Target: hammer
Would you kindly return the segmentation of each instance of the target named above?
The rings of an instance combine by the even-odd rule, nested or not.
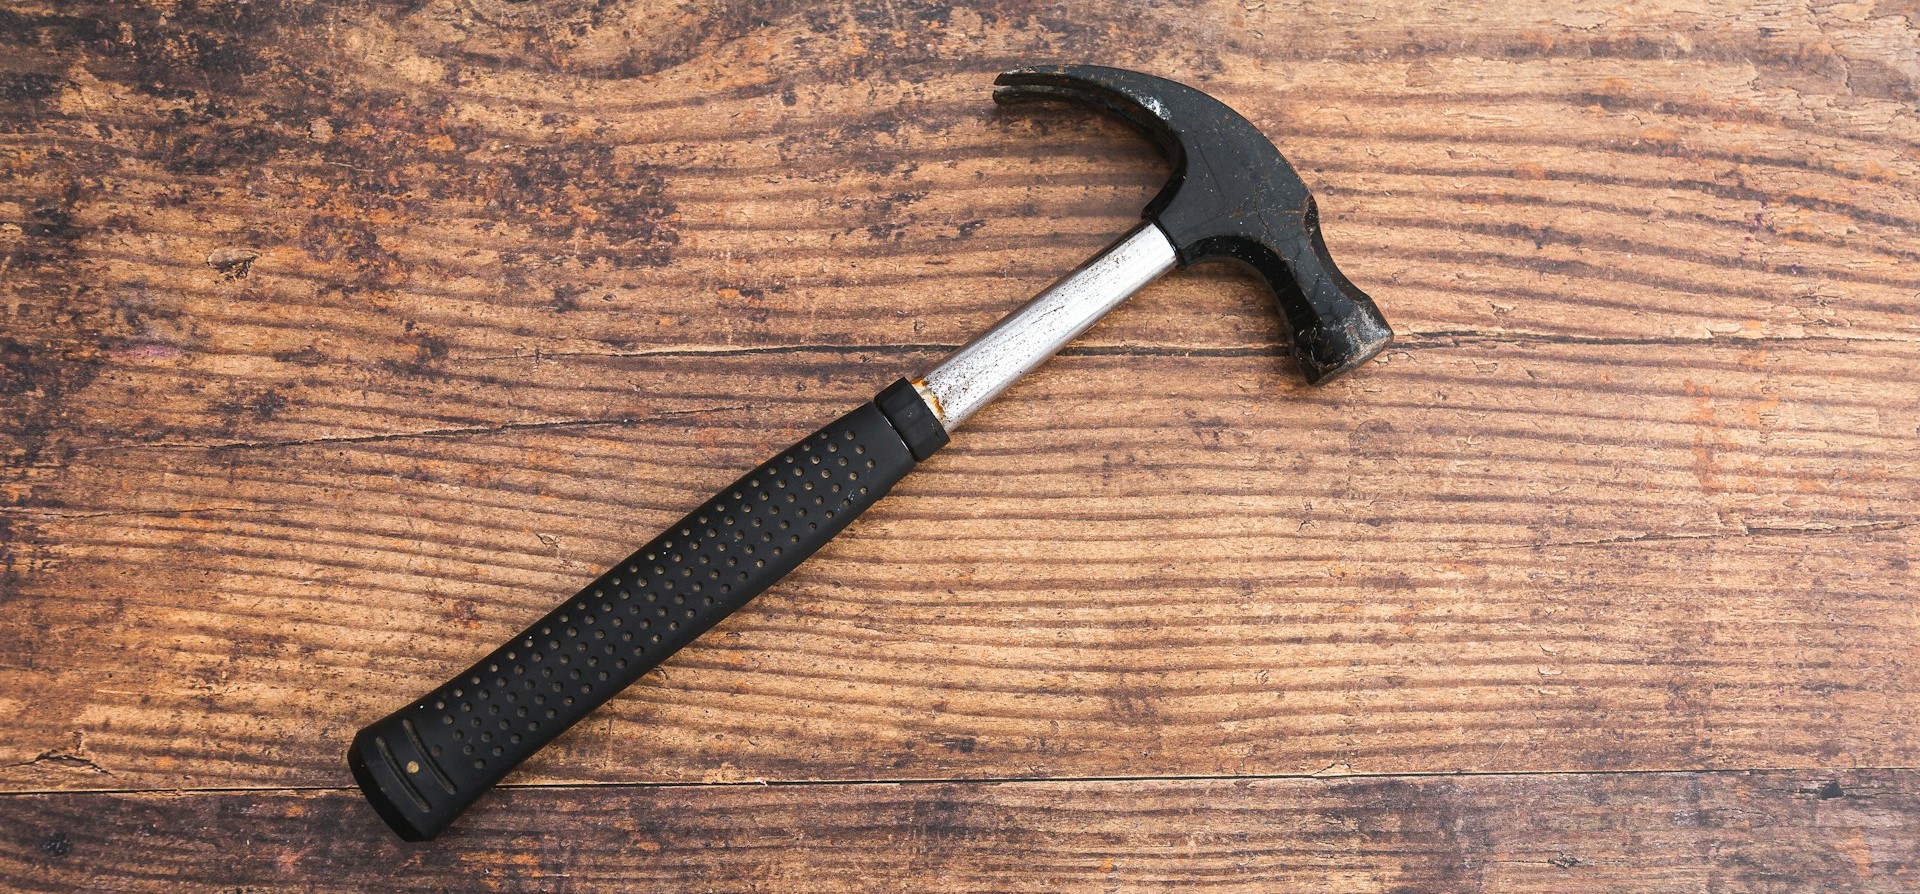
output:
[[[1324,383],[1370,359],[1391,340],[1391,330],[1371,299],[1338,272],[1321,237],[1314,198],[1281,153],[1247,119],[1201,91],[1158,77],[1103,66],[1044,66],[1012,70],[997,77],[996,102],[1063,101],[1090,105],[1121,117],[1151,138],[1172,166],[1171,180],[1146,207],[1141,224],[918,378],[899,380],[864,404],[746,474],[504,645],[424,697],[359,731],[347,754],[354,777],[379,816],[405,841],[431,840],[506,774],[599,706],[794,569],[949,440],[949,433],[1139,289],[1173,269],[1211,260],[1232,260],[1250,269],[1273,291],[1290,336],[1292,354],[1310,384]]]

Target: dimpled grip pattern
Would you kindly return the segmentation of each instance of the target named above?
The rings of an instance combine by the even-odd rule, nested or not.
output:
[[[485,790],[594,709],[788,573],[890,490],[916,463],[886,415],[870,402],[827,426],[743,477],[518,636],[424,698],[361,730],[351,745],[348,761],[360,786],[381,817],[406,841],[428,840],[439,834]]]

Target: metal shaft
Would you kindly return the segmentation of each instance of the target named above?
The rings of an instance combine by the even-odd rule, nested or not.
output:
[[[1177,260],[1175,250],[1158,226],[1149,221],[1140,225],[948,357],[915,382],[950,432],[1090,327],[1128,297],[1173,268]]]

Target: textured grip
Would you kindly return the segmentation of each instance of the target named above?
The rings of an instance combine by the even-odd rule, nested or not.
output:
[[[788,573],[890,490],[916,463],[887,416],[871,402],[844,416],[743,477],[518,636],[424,698],[361,730],[351,745],[348,761],[360,786],[381,817],[405,840],[427,840],[439,834],[485,790],[594,709]]]

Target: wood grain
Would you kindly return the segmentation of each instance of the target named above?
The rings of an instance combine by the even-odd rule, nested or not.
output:
[[[1272,135],[1317,192],[1334,257],[1382,305],[1401,337],[1378,362],[1329,388],[1306,390],[1286,367],[1270,300],[1232,270],[1187,270],[1148,289],[997,405],[815,562],[527,766],[501,810],[557,811],[562,835],[608,842],[635,829],[618,804],[658,797],[706,836],[734,810],[772,810],[779,822],[731,830],[757,856],[733,869],[561,848],[531,868],[510,812],[474,815],[493,840],[415,855],[446,887],[477,866],[512,888],[576,866],[630,882],[794,887],[955,873],[955,888],[1161,885],[1186,858],[1195,882],[1270,889],[1325,864],[1272,857],[1316,820],[1263,817],[1302,797],[1363,827],[1453,784],[1423,774],[1511,773],[1458,784],[1474,874],[1434,875],[1418,840],[1358,858],[1333,886],[1358,889],[1896,889],[1912,856],[1873,843],[1909,826],[1920,714],[1913,562],[1920,512],[1920,245],[1920,12],[1909,3],[1394,4],[917,2],[422,0],[387,4],[22,2],[0,9],[0,711],[0,811],[36,823],[93,812],[165,828],[214,887],[366,885],[399,857],[332,853],[307,830],[356,822],[340,754],[351,732],[457,669],[742,469],[971,336],[1128,226],[1165,173],[1125,127],[1075,110],[996,111],[986,96],[993,72],[1022,63],[1085,59],[1163,73],[1215,92]],[[1090,805],[1139,800],[1140,814],[1102,819],[1145,843],[1205,816],[1207,848],[1099,873],[1064,855],[1022,876],[1013,839],[956,834],[865,853],[956,798],[1069,850]],[[1618,840],[1703,784],[1777,824]],[[1547,827],[1609,843],[1604,870],[1491,862],[1500,847]],[[194,829],[235,817],[274,825],[281,869],[221,866]],[[1900,791],[1826,824],[1840,805],[1775,799],[1817,770]],[[0,872],[15,887],[86,886],[86,877],[14,850]],[[100,887],[152,887],[134,852],[100,845]],[[1629,854],[1696,855],[1673,875],[1635,874]],[[1248,785],[1251,816],[1199,808]],[[754,838],[819,827],[833,845]],[[1229,873],[1236,840],[1268,874]],[[1382,777],[1336,784],[1269,779],[1317,773]],[[829,782],[753,793],[714,782]]]
[[[171,892],[215,889],[199,875],[207,865],[226,865],[221,889],[328,892],[630,890],[847,892],[917,890],[1070,891],[1152,890],[1413,892],[1491,890],[1522,892],[1611,891],[1897,892],[1911,890],[1920,865],[1920,810],[1912,772],[1637,774],[1325,780],[1281,779],[1057,783],[541,788],[504,789],[495,811],[481,811],[447,837],[424,847],[399,844],[345,791],[0,796],[0,875],[21,893],[80,889]]]
[[[1346,384],[1309,393],[1270,357],[1071,356],[1008,397],[806,568],[534,763],[529,781],[1072,776],[1825,765],[1901,766],[1912,759],[1920,680],[1903,656],[1920,627],[1910,601],[1920,465],[1905,447],[1913,415],[1867,417],[1850,397],[1898,377],[1906,346],[1880,343],[1837,354],[1640,346],[1634,363],[1609,346],[1485,344],[1405,351]],[[7,776],[22,788],[341,784],[340,748],[362,719],[425,691],[778,445],[875,389],[901,358],[828,353],[527,363],[498,388],[447,389],[488,406],[566,407],[565,422],[450,435],[191,446],[104,445],[62,469],[60,511],[40,516],[59,593],[31,599],[0,635],[36,731],[12,745]],[[31,762],[80,747],[68,730],[85,730],[88,769]]]

